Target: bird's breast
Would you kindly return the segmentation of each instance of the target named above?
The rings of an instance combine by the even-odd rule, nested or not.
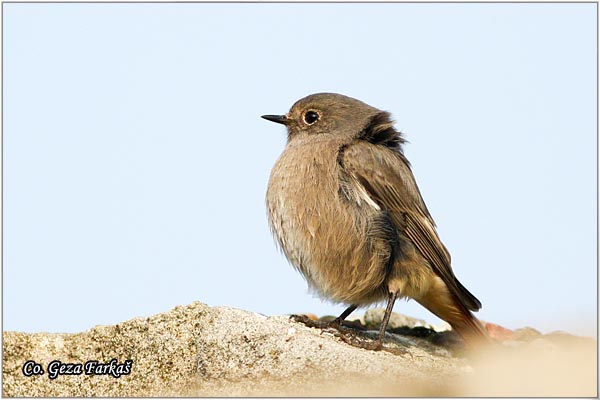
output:
[[[338,189],[338,166],[336,160],[337,146],[302,146],[287,148],[275,164],[270,177],[267,194],[267,201],[270,223],[275,235],[286,253],[295,266],[301,268],[302,260],[300,255],[292,256],[297,252],[305,250],[308,242],[318,237],[322,243],[331,231],[323,228],[333,222],[343,225],[348,222],[341,211],[337,193]]]
[[[274,235],[288,259],[320,294],[335,301],[356,303],[357,299],[372,296],[371,290],[382,282],[385,276],[384,265],[389,254],[377,244],[373,242],[369,232],[369,223],[377,209],[365,204],[360,208],[341,194],[340,167],[337,159],[340,143],[324,143],[307,146],[288,147],[279,158],[272,171],[267,192],[267,203],[269,222]]]

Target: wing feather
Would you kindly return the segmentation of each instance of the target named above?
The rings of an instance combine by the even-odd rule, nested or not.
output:
[[[402,153],[388,147],[371,143],[364,140],[358,140],[345,148],[341,161],[342,166],[352,179],[366,191],[382,209],[387,210],[398,229],[408,238],[429,262],[434,271],[444,282],[452,293],[456,295],[468,309],[476,311],[481,307],[481,303],[457,280],[451,268],[451,260],[450,255],[440,239],[435,229],[435,224],[423,200],[411,170],[410,165]]]

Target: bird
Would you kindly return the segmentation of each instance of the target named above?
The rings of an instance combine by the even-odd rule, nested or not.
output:
[[[459,282],[452,269],[450,255],[437,233],[435,223],[422,197],[403,149],[407,139],[395,127],[390,113],[371,106],[354,98],[335,93],[317,93],[299,99],[285,115],[261,115],[266,120],[285,125],[287,129],[287,144],[271,171],[266,196],[266,203],[269,227],[278,245],[289,261],[303,276],[319,297],[348,307],[333,323],[339,326],[356,308],[388,301],[377,339],[360,347],[376,350],[383,348],[385,333],[396,299],[412,299],[449,324],[470,347],[488,341],[489,337],[483,325],[472,313],[481,309],[481,302]]]

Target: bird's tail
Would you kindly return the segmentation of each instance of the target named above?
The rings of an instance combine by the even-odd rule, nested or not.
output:
[[[489,344],[490,338],[483,324],[469,311],[465,311],[465,313],[452,321],[448,321],[452,327],[463,339],[469,347],[479,347],[482,345]]]
[[[458,298],[451,293],[440,278],[432,286],[426,295],[417,300],[420,304],[439,317],[449,323],[452,327],[463,339],[468,347],[478,347],[486,344],[490,342],[490,338],[484,326]]]

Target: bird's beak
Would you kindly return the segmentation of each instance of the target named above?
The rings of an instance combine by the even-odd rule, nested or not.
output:
[[[278,123],[282,124],[287,125],[288,121],[287,117],[284,115],[262,115],[261,117],[267,120]]]

